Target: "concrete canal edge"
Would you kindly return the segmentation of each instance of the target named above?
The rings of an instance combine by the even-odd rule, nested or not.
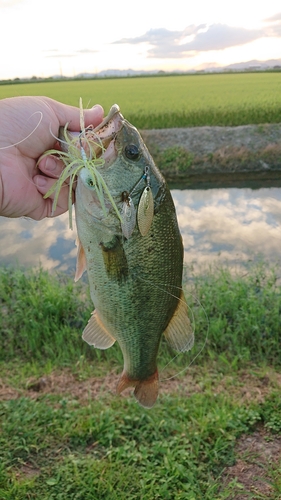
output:
[[[248,178],[281,179],[281,123],[275,124],[249,125],[233,127],[213,127],[209,126],[188,128],[142,130],[141,134],[145,143],[152,155],[156,164],[168,181],[177,182],[183,180],[191,182],[200,183],[200,179],[210,179],[235,177],[236,179],[247,176]]]

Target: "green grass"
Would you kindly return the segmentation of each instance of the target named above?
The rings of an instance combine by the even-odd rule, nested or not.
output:
[[[113,103],[118,103],[125,117],[138,128],[143,129],[212,125],[231,126],[247,124],[276,123],[281,122],[281,95],[280,91],[281,77],[281,72],[261,72],[259,73],[220,74],[170,76],[88,80],[74,81],[61,81],[0,85],[0,98],[22,95],[45,95],[63,102],[77,106],[81,95],[85,107],[99,103],[104,106],[106,113]]]
[[[65,275],[52,276],[42,269],[24,272],[19,269],[7,268],[0,268],[0,302],[1,306],[0,329],[3,334],[0,339],[0,361],[11,361],[18,357],[28,362],[33,361],[41,362],[48,359],[57,366],[65,366],[76,361],[82,356],[92,361],[106,359],[111,362],[117,357],[119,361],[123,361],[117,346],[103,352],[92,348],[82,341],[80,334],[87,323],[93,307],[86,284],[74,284],[72,280]],[[260,263],[251,268],[243,277],[233,276],[230,270],[222,267],[213,272],[211,270],[195,276],[190,269],[186,267],[186,296],[192,313],[197,341],[201,349],[206,339],[206,344],[200,356],[200,360],[223,354],[230,362],[253,362],[260,363],[266,361],[275,366],[281,366],[280,337],[281,287],[277,282],[278,271],[273,268],[268,269],[265,264]],[[171,359],[168,347],[163,345],[163,365]],[[186,357],[179,356],[178,363],[186,363]],[[195,356],[194,349],[191,353],[191,359]]]
[[[214,499],[218,489],[216,478],[221,473],[223,465],[233,464],[235,437],[245,431],[249,431],[262,417],[257,409],[238,409],[223,397],[210,394],[195,394],[190,399],[168,397],[152,412],[145,412],[130,401],[112,401],[109,407],[108,401],[94,401],[83,407],[70,400],[50,401],[46,398],[36,401],[23,398],[1,404],[2,433],[1,444],[1,462],[5,467],[0,484],[0,497],[4,499],[24,499],[29,491],[29,498],[82,499],[163,499]],[[32,479],[20,477],[20,471],[26,462],[38,472]]]
[[[248,361],[259,363],[266,362],[274,366],[281,366],[281,351],[280,347],[281,333],[280,321],[281,313],[281,288],[279,280],[280,276],[280,270],[268,267],[263,262],[249,268],[242,277],[232,275],[230,269],[218,268],[215,273],[214,270],[195,277],[194,284],[194,294],[204,308],[197,306],[198,315],[194,318],[200,332],[201,324],[205,324],[206,314],[209,320],[209,330],[207,347],[201,355],[205,356],[222,355],[231,363],[241,363]]]
[[[236,483],[222,483],[221,476],[225,467],[233,465],[237,456],[235,446],[240,436],[263,428],[270,440],[281,433],[280,374],[281,359],[280,338],[281,287],[278,281],[280,269],[270,269],[265,263],[251,267],[243,276],[233,275],[226,269],[210,269],[194,276],[188,268],[187,297],[195,318],[197,346],[191,358],[183,356],[174,361],[172,371],[186,370],[167,392],[161,391],[165,381],[160,384],[160,398],[151,411],[139,407],[132,397],[119,397],[105,390],[92,399],[85,391],[82,398],[80,384],[90,382],[93,376],[103,378],[111,369],[121,372],[122,360],[119,349],[115,346],[103,353],[88,346],[80,338],[92,308],[85,283],[79,286],[63,275],[52,276],[43,270],[0,269],[0,322],[1,333],[0,356],[0,391],[3,397],[0,403],[0,500],[47,499],[64,500],[123,500],[132,499],[208,500],[236,498]],[[49,375],[55,383],[60,373],[74,377],[79,391],[65,386],[65,390],[30,392],[33,382]],[[271,499],[279,500],[281,491],[279,463],[268,464],[267,477],[272,485]],[[159,360],[162,367],[169,361],[171,354],[164,345]],[[188,369],[187,364],[202,346],[208,332],[208,339],[203,351]],[[255,397],[257,387],[262,388],[263,398]],[[244,388],[251,395],[246,398],[242,398]],[[9,395],[9,390],[17,391],[18,397]]]

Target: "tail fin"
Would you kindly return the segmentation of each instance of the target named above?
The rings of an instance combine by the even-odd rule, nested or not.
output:
[[[117,386],[117,393],[119,394],[125,389],[129,387],[135,387],[134,395],[140,405],[146,408],[151,408],[155,403],[157,399],[158,395],[159,380],[158,379],[158,370],[154,374],[148,378],[144,380],[138,380],[130,379],[126,373],[127,372],[123,372]]]

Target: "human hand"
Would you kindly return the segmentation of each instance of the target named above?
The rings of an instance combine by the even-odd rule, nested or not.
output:
[[[56,209],[52,215],[53,195],[46,199],[42,198],[60,175],[64,166],[62,162],[54,156],[45,156],[37,167],[38,158],[46,151],[50,149],[58,149],[59,145],[55,139],[58,135],[59,127],[69,123],[68,130],[80,132],[80,116],[78,108],[66,105],[46,97],[29,97],[21,97],[9,98],[0,100],[0,216],[15,217],[25,216],[37,220],[62,214],[68,209],[68,185],[64,185],[60,192]],[[96,126],[103,120],[103,108],[98,105],[84,111],[85,126]]]

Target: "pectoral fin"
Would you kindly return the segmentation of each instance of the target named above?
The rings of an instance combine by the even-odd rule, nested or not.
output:
[[[194,342],[194,335],[189,317],[188,316],[188,310],[187,306],[183,292],[182,291],[178,304],[177,308],[164,333],[165,338],[171,347],[177,351],[182,352],[190,350],[193,346]]]
[[[89,345],[93,345],[96,348],[104,350],[112,346],[116,342],[113,336],[107,331],[99,317],[97,312],[95,309],[86,327],[83,332],[82,337]]]
[[[114,236],[110,242],[105,243],[101,242],[100,246],[102,250],[102,254],[106,271],[111,280],[116,280],[121,282],[127,279],[128,275],[128,265],[127,260],[122,242],[118,236]]]
[[[140,405],[146,408],[151,408],[155,403],[157,399],[158,395],[159,382],[158,377],[158,370],[154,374],[148,378],[144,380],[138,380],[130,379],[126,373],[127,372],[123,372],[117,386],[116,392],[119,394],[125,389],[129,387],[135,387],[134,394],[136,399]]]
[[[79,280],[86,269],[87,268],[86,259],[84,248],[83,248],[79,239],[77,238],[76,242],[77,248],[77,255],[76,268],[76,272],[74,280],[76,282]]]

